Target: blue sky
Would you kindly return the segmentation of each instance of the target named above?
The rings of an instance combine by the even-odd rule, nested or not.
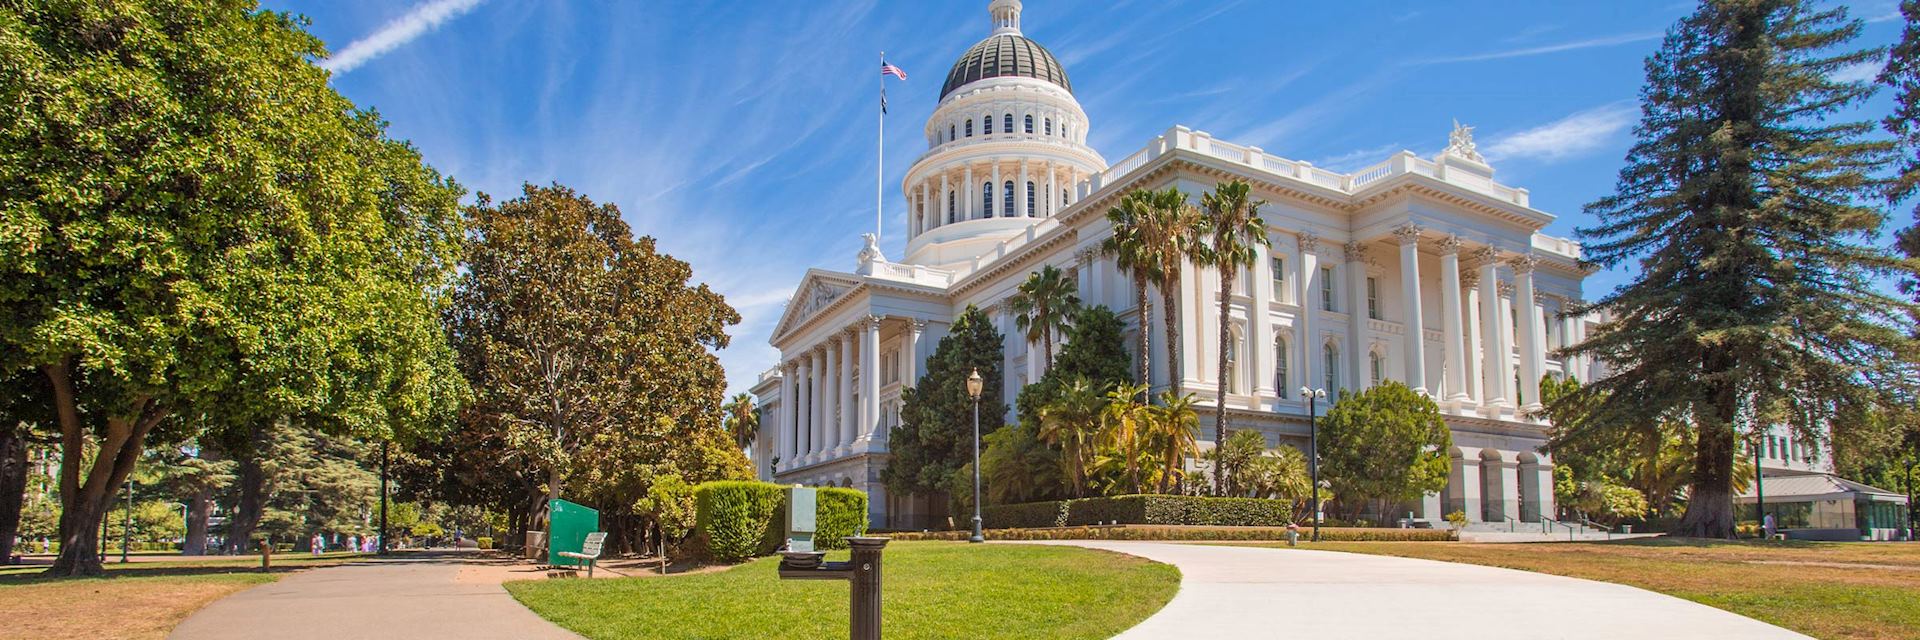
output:
[[[360,105],[376,108],[437,167],[476,191],[511,197],[523,182],[560,182],[620,208],[637,233],[650,235],[730,300],[745,318],[722,355],[732,392],[743,390],[778,357],[765,340],[806,268],[852,269],[862,233],[873,229],[878,51],[909,72],[909,82],[889,81],[885,254],[902,255],[904,208],[896,182],[926,145],[920,131],[953,59],[989,31],[986,0],[882,2],[579,2],[522,0],[265,0],[266,7],[304,15],[333,52],[334,86]],[[1453,118],[1470,125],[1502,182],[1530,189],[1533,206],[1560,217],[1547,231],[1564,237],[1586,221],[1579,207],[1611,190],[1635,121],[1642,66],[1664,30],[1692,8],[1683,1],[1441,3],[1097,0],[1026,0],[1023,31],[1059,56],[1091,121],[1090,143],[1112,161],[1126,156],[1175,123],[1342,171],[1369,165],[1403,148],[1429,155],[1443,147]],[[1899,34],[1893,0],[1848,3],[1868,23],[1862,44],[1889,45]],[[1589,298],[1622,283],[1628,274],[1613,271],[1588,280]],[[1867,109],[1884,114],[1884,96]]]

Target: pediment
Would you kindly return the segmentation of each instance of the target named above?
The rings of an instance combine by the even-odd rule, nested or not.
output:
[[[859,282],[850,276],[836,277],[824,272],[809,271],[788,301],[782,315],[771,336],[776,341],[791,330],[838,301]]]

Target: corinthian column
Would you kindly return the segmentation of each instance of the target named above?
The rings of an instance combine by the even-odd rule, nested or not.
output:
[[[1532,411],[1541,408],[1540,379],[1543,374],[1545,342],[1543,334],[1543,322],[1536,299],[1532,274],[1539,260],[1529,252],[1517,258],[1511,263],[1515,276],[1515,303],[1518,316],[1517,321],[1524,324],[1520,329],[1520,392],[1524,403],[1523,410]]]
[[[796,365],[791,361],[781,362],[782,381],[779,408],[772,430],[762,429],[761,433],[772,433],[775,440],[772,454],[779,457],[781,463],[791,463],[793,458],[791,451],[793,441],[791,436],[797,416],[798,373]]]
[[[1299,258],[1294,279],[1296,300],[1301,310],[1295,324],[1297,329],[1294,351],[1300,354],[1297,360],[1300,364],[1298,378],[1302,386],[1312,388],[1318,384],[1314,372],[1319,365],[1323,346],[1315,338],[1313,324],[1320,310],[1319,297],[1315,294],[1315,279],[1319,277],[1319,268],[1317,262],[1317,237],[1310,233],[1304,232],[1298,235]],[[1278,392],[1283,396],[1295,397],[1294,391],[1283,389]]]
[[[1506,390],[1510,383],[1501,377],[1501,372],[1507,369],[1511,351],[1506,344],[1506,334],[1500,329],[1504,324],[1498,289],[1498,275],[1499,255],[1496,249],[1488,247],[1476,252],[1476,257],[1479,261],[1479,291],[1483,354],[1483,400],[1486,405],[1496,407],[1509,406]]]
[[[880,411],[879,399],[881,379],[879,373],[879,341],[881,318],[867,315],[863,322],[860,348],[861,376],[861,390],[859,423],[851,439],[872,440],[878,428]]]
[[[851,438],[859,411],[854,402],[853,360],[855,345],[852,330],[839,333],[839,357],[837,365],[837,371],[839,375],[839,395],[836,404],[839,414],[837,421],[829,426],[829,440],[840,453],[844,453],[851,442]]]
[[[1408,224],[1395,230],[1394,234],[1399,241],[1404,312],[1405,316],[1406,379],[1408,386],[1418,393],[1426,393],[1428,389],[1425,378],[1424,321],[1421,306],[1421,288],[1418,260],[1418,241],[1421,230],[1417,225]]]
[[[1469,399],[1465,361],[1459,258],[1458,254],[1462,243],[1458,236],[1450,236],[1440,243],[1443,352],[1445,372],[1443,379],[1443,397],[1450,402],[1463,403]]]
[[[1370,385],[1371,377],[1368,362],[1369,351],[1366,279],[1368,275],[1366,248],[1364,244],[1356,240],[1346,244],[1345,251],[1349,289],[1349,294],[1345,309],[1349,316],[1350,347],[1348,351],[1350,387],[1356,390],[1364,390]],[[1332,394],[1333,390],[1329,388],[1328,393]]]

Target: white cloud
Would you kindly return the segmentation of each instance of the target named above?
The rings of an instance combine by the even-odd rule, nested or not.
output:
[[[1837,69],[1829,76],[1831,80],[1842,82],[1862,82],[1875,80],[1882,71],[1885,65],[1883,61],[1877,59],[1858,63]]]
[[[346,73],[430,31],[442,23],[465,13],[477,6],[483,0],[432,0],[414,8],[407,13],[383,25],[371,34],[354,41],[327,59],[320,62],[319,66],[337,74]]]
[[[1582,49],[1613,46],[1623,44],[1660,39],[1661,33],[1649,33],[1626,34],[1541,46],[1458,56],[1434,58],[1418,61],[1414,64],[1436,64],[1479,61],[1540,55]]]
[[[1484,153],[1491,160],[1511,158],[1550,161],[1581,155],[1604,147],[1616,134],[1633,124],[1638,109],[1632,102],[1618,102],[1574,113],[1554,122],[1506,135],[1492,141],[1484,147]]]

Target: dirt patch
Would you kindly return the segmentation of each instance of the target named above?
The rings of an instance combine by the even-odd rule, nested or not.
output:
[[[117,638],[142,640],[164,638],[184,618],[215,600],[274,579],[272,575],[252,573],[193,576],[146,576],[52,581],[0,586],[0,619],[7,619],[5,635],[10,637],[62,640]]]

